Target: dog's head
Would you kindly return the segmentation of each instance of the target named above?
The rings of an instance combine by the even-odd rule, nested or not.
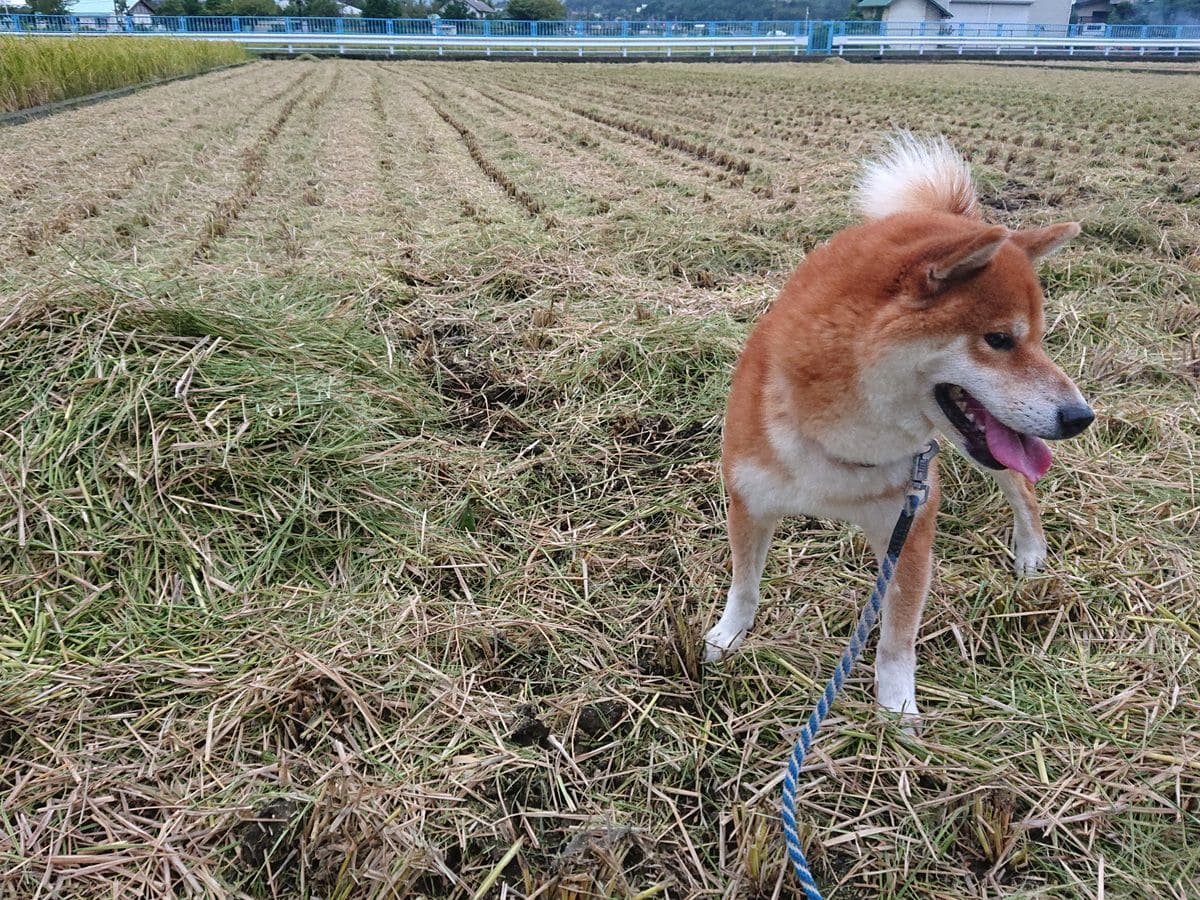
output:
[[[1048,356],[1042,344],[1044,328],[1043,295],[1034,267],[1036,260],[1056,250],[1080,232],[1076,222],[1018,231],[963,216],[898,215],[888,220],[900,258],[892,260],[900,277],[893,282],[889,306],[898,314],[883,316],[887,346],[903,348],[901,370],[924,417],[981,465],[994,469],[1011,468],[1036,481],[1049,469],[1051,454],[1044,440],[1067,438],[1082,432],[1093,420],[1094,414],[1073,382]]]

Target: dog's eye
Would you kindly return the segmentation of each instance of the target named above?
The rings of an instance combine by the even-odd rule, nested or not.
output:
[[[998,350],[1010,350],[1014,348],[1015,343],[1011,335],[1001,332],[985,333],[984,338],[987,344],[992,348]]]

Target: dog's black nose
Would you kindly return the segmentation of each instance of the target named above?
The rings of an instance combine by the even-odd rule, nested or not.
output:
[[[1059,437],[1064,438],[1074,437],[1086,429],[1094,420],[1094,414],[1091,408],[1085,404],[1072,404],[1067,406],[1060,407],[1058,411]]]

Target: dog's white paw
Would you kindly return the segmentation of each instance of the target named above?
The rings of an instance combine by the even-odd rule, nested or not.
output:
[[[705,662],[717,662],[736,651],[743,641],[747,630],[743,628],[734,629],[719,623],[705,635],[704,657]]]
[[[881,704],[882,710],[888,718],[898,718],[898,726],[904,734],[915,737],[921,733],[923,722],[919,709],[914,700],[906,700],[899,709]]]
[[[876,658],[876,691],[877,701],[883,709],[900,717],[902,729],[909,734],[915,734],[920,726],[920,711],[915,698],[915,660]]]
[[[918,737],[924,729],[924,721],[918,709],[910,709],[907,704],[902,711],[881,706],[878,713],[882,719],[894,725],[904,734],[910,737]]]
[[[1018,543],[1015,549],[1013,566],[1016,575],[1021,576],[1033,574],[1043,569],[1047,558],[1047,547],[1044,541],[1032,540],[1027,542]]]
[[[879,704],[884,710],[897,715],[906,723],[909,719],[920,720],[920,711],[915,698],[907,694],[901,697],[898,691],[896,695],[888,696],[882,685],[877,685],[877,695]]]

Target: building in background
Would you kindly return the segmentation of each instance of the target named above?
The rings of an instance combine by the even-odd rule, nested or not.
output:
[[[1071,12],[1071,0],[948,0],[954,22],[1021,24],[1069,24]]]
[[[949,18],[953,15],[947,7],[933,0],[860,0],[857,6],[865,19],[899,22],[941,21]]]
[[[147,27],[151,25],[151,17],[160,14],[156,11],[162,4],[164,0],[136,0],[136,2],[129,4],[126,9],[126,14],[132,18],[135,25],[142,27]]]
[[[949,24],[1041,24],[1066,25],[1070,21],[1072,6],[1071,0],[860,0],[856,8],[868,19],[899,23],[940,21]],[[1081,0],[1081,2],[1108,5],[1109,0]]]
[[[1076,21],[1083,24],[1100,23],[1107,23],[1112,15],[1114,4],[1109,0],[1076,0],[1073,5],[1073,10]]]

